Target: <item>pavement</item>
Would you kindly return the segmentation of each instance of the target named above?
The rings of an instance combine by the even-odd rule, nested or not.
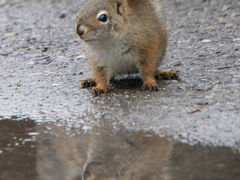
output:
[[[75,33],[75,19],[81,0],[71,0],[1,0],[0,5],[0,152],[0,180],[31,179],[81,179],[82,175],[89,179],[175,179],[240,179],[240,165],[240,27],[240,0],[213,0],[209,1],[197,0],[162,0],[163,16],[167,24],[169,37],[167,53],[161,70],[175,70],[180,71],[180,81],[158,80],[160,88],[158,92],[140,91],[141,81],[138,76],[125,77],[118,77],[111,83],[111,92],[97,97],[92,96],[90,89],[82,89],[78,81],[91,76],[82,43]]]

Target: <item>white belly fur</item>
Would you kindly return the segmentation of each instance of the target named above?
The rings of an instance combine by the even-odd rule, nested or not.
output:
[[[106,73],[107,77],[109,80],[117,75],[138,73],[138,61],[137,57],[134,52],[133,48],[124,46],[120,46],[121,43],[117,44],[118,43],[105,43],[100,45],[96,44],[87,47],[88,54],[91,55],[91,59],[95,62],[96,65],[100,67],[104,67],[105,70],[106,68]]]

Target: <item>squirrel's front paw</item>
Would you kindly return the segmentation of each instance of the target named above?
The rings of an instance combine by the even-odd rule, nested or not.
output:
[[[86,78],[88,79],[80,80],[80,82],[82,86],[82,88],[84,88],[96,86],[96,82],[91,78]]]
[[[146,90],[157,91],[159,87],[158,86],[156,82],[144,82],[141,89],[144,90]]]
[[[94,96],[98,96],[104,93],[107,93],[108,91],[108,89],[104,88],[106,89],[104,89],[97,87],[92,87],[92,92]]]

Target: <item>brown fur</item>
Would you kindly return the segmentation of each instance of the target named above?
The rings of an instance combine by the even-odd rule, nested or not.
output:
[[[98,95],[107,91],[110,79],[119,74],[132,73],[140,72],[143,82],[142,89],[151,90],[157,90],[158,86],[155,79],[156,72],[158,67],[161,63],[165,53],[167,44],[167,31],[164,23],[159,14],[159,5],[157,2],[150,0],[88,0],[80,9],[77,19],[77,27],[76,31],[81,39],[85,40],[85,46],[87,57],[90,62],[93,77],[89,82],[89,78],[82,82],[84,87],[89,86],[93,86],[92,90],[95,95]],[[106,11],[108,16],[108,22],[106,23],[99,22],[96,17],[102,10]],[[119,69],[114,66],[119,66]],[[117,70],[121,72],[114,72]]]

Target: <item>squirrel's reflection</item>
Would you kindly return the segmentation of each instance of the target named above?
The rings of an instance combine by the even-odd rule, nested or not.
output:
[[[114,129],[107,127],[102,128],[93,128],[92,130],[77,136],[71,137],[67,136],[63,130],[57,129],[55,133],[59,137],[47,135],[43,136],[39,144],[41,147],[38,152],[38,168],[40,179],[48,180],[52,180],[56,179],[61,180],[110,180],[147,180],[170,179],[168,171],[169,157],[171,154],[174,142],[164,140],[152,133],[140,131],[127,130],[123,128]]]

